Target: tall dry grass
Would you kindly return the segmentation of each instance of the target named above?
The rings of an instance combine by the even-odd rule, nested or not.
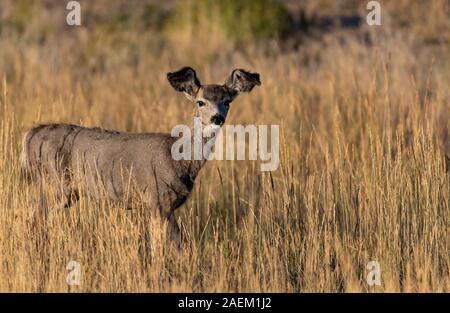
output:
[[[191,30],[179,30],[163,36],[151,30],[117,30],[106,34],[98,28],[63,28],[42,39],[32,33],[47,21],[45,11],[31,17],[31,26],[20,34],[3,30],[0,37],[0,235],[0,291],[283,291],[448,292],[450,284],[449,174],[446,170],[444,155],[450,152],[450,69],[448,44],[426,44],[416,35],[390,27],[366,30],[365,39],[349,34],[326,34],[320,41],[311,39],[296,49],[286,50],[276,44],[249,45],[242,51],[226,41],[226,36],[212,26],[210,39],[201,38],[198,46]],[[48,213],[45,232],[36,228],[33,212],[38,209],[35,201],[37,190],[21,179],[18,159],[21,136],[27,128],[42,122],[66,122],[130,131],[169,131],[174,125],[188,121],[192,109],[190,103],[172,90],[165,78],[165,73],[185,65],[194,66],[204,82],[221,82],[235,67],[247,68],[261,73],[262,86],[234,101],[227,124],[279,124],[281,132],[280,167],[276,172],[261,173],[257,161],[210,161],[198,177],[191,199],[177,211],[177,217],[192,248],[179,254],[164,245],[165,232],[154,226],[145,208],[129,211],[103,200],[96,202],[84,197],[70,209]],[[67,265],[70,260],[81,262],[81,286],[66,285]],[[366,281],[368,261],[380,262],[382,285],[370,287]],[[54,23],[64,22],[64,10]]]

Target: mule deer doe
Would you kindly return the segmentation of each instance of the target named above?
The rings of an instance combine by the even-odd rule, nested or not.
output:
[[[175,160],[171,155],[172,144],[177,140],[168,133],[128,133],[97,128],[89,128],[67,124],[48,124],[35,127],[28,131],[23,138],[23,148],[21,158],[22,168],[36,182],[42,185],[42,177],[48,177],[53,185],[60,186],[60,208],[66,208],[79,198],[81,177],[88,196],[98,197],[100,190],[104,190],[108,198],[114,201],[120,201],[131,209],[133,195],[139,195],[139,203],[160,214],[163,219],[168,221],[169,233],[170,238],[180,244],[180,230],[173,212],[184,203],[190,194],[196,177],[207,159]],[[241,69],[235,69],[223,85],[202,85],[191,67],[186,67],[178,71],[166,74],[169,82],[174,89],[185,94],[188,99],[195,103],[194,116],[201,119],[203,127],[221,127],[225,121],[231,102],[242,92],[250,92],[254,86],[261,84],[258,74],[245,71]],[[133,192],[128,192],[127,182],[133,181]]]

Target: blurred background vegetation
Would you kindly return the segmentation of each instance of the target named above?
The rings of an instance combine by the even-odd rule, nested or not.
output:
[[[382,26],[367,26],[367,1],[359,0],[172,0],[81,0],[81,26],[66,25],[66,0],[0,0],[0,199],[0,291],[65,291],[66,261],[75,258],[88,266],[79,290],[130,291],[449,291],[449,177],[443,165],[443,154],[450,154],[450,0],[381,0]],[[208,162],[197,181],[191,198],[176,214],[193,247],[192,254],[176,255],[164,253],[150,262],[140,254],[142,234],[123,209],[82,199],[74,210],[57,213],[46,236],[36,236],[30,225],[29,187],[19,180],[18,153],[23,132],[37,123],[64,122],[128,131],[167,131],[191,118],[191,106],[167,84],[166,73],[188,65],[194,67],[203,83],[222,83],[235,67],[260,72],[263,85],[235,101],[226,122],[232,124],[280,124],[280,169],[262,174],[256,162]],[[383,270],[383,286],[372,288],[365,283],[367,260],[379,260]]]
[[[349,37],[368,44],[373,43],[375,36],[388,33],[412,38],[415,46],[432,45],[449,46],[450,24],[447,0],[427,1],[402,0],[398,1],[380,1],[382,6],[382,27],[367,27],[365,21],[366,13],[366,1],[348,0],[337,1],[329,0],[308,1],[304,0],[238,0],[226,1],[214,0],[184,1],[168,0],[163,2],[151,0],[80,1],[82,12],[82,27],[69,27],[64,20],[68,12],[65,8],[67,1],[43,0],[0,0],[0,35],[3,39],[2,46],[17,43],[59,47],[63,41],[77,47],[72,52],[80,67],[85,65],[92,70],[99,70],[112,65],[107,63],[115,60],[134,66],[145,55],[158,57],[168,50],[177,49],[172,52],[177,62],[185,58],[197,64],[228,57],[237,51],[248,53],[255,49],[263,50],[267,53],[303,49],[320,49],[330,36],[347,42]],[[105,54],[111,55],[111,61],[104,60]]]
[[[305,0],[256,0],[252,1],[240,0],[224,1],[216,0],[182,1],[170,0],[162,2],[153,0],[120,0],[108,1],[104,0],[90,1],[80,0],[83,26],[91,30],[99,29],[107,33],[119,31],[125,32],[131,29],[135,32],[150,30],[157,32],[167,29],[176,32],[190,27],[197,28],[202,25],[209,24],[226,35],[228,39],[234,42],[247,42],[255,40],[298,38],[302,33],[340,27],[348,28],[357,27],[365,20],[367,1],[349,0],[336,1],[330,0],[309,1]],[[70,1],[44,0],[1,0],[0,19],[2,32],[14,32],[35,40],[44,40],[53,34],[65,29],[65,5]],[[383,27],[411,28],[411,32],[425,40],[448,40],[448,4],[446,0],[432,1],[440,4],[434,5],[424,1],[401,0],[397,1],[380,1],[383,12]]]
[[[82,13],[82,27],[69,27],[65,20],[68,12],[65,8],[67,1],[43,0],[0,0],[0,43],[3,51],[0,66],[8,78],[16,72],[11,58],[17,53],[8,54],[8,46],[24,47],[19,53],[24,56],[34,48],[45,47],[55,50],[49,54],[63,53],[69,48],[72,55],[62,58],[77,65],[79,71],[95,72],[110,70],[119,64],[136,68],[146,58],[168,58],[177,66],[189,63],[194,67],[229,59],[237,53],[249,56],[256,51],[265,55],[298,52],[308,54],[304,61],[309,64],[320,61],[322,49],[337,41],[341,45],[353,41],[369,46],[385,37],[406,38],[411,43],[410,50],[428,47],[433,50],[448,47],[450,34],[449,4],[447,0],[427,1],[402,0],[398,1],[382,1],[382,27],[368,27],[365,21],[366,13],[366,1],[347,0],[340,1],[326,0],[313,1],[299,0],[236,0],[228,1],[212,0],[158,1],[150,0],[80,1]],[[50,57],[39,53],[41,58]]]
[[[296,48],[309,39],[323,40],[327,34],[343,31],[348,34],[357,34],[370,41],[365,21],[367,1],[349,0],[336,1],[330,0],[309,1],[305,0],[234,0],[230,1],[210,0],[161,1],[149,0],[80,1],[82,12],[82,27],[69,28],[65,22],[66,15],[65,4],[69,1],[43,0],[1,0],[0,5],[0,33],[2,37],[13,36],[25,41],[43,44],[54,39],[60,40],[64,37],[90,37],[83,45],[89,58],[89,49],[98,44],[119,48],[129,43],[128,34],[133,33],[143,40],[155,43],[154,48],[164,49],[170,41],[184,36],[198,44],[221,40],[221,50],[245,50],[249,43],[271,42],[283,48]],[[426,1],[400,0],[398,1],[380,1],[382,9],[382,28],[384,32],[406,32],[418,42],[425,42],[431,44],[449,44],[449,23],[448,0]],[[204,50],[215,50],[211,47],[204,46]]]

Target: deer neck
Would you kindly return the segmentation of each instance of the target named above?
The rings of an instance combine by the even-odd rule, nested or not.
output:
[[[208,144],[211,144],[210,140],[215,140],[211,138],[214,137],[214,133],[208,131],[204,133],[203,126],[200,129],[193,124],[190,128],[191,132],[191,160],[184,160],[183,163],[184,175],[189,177],[193,182],[198,175],[203,166],[205,165],[208,159],[208,154],[206,154],[206,158],[204,152]]]

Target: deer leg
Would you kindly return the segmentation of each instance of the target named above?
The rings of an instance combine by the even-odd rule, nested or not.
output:
[[[56,186],[60,186],[61,189],[58,190],[58,200],[53,210],[61,210],[70,208],[72,204],[78,201],[79,197],[77,187],[73,179],[74,175],[73,171],[69,168],[69,161],[67,156],[65,153],[61,153],[64,147],[67,138],[67,134],[64,138],[62,145],[58,148],[59,150],[55,154],[55,163],[51,170],[53,182]]]
[[[38,182],[38,201],[37,205],[38,205],[37,211],[38,211],[46,213],[48,209],[49,201],[47,193],[45,189],[46,187],[44,183],[43,179],[39,179]]]
[[[176,244],[176,245],[179,249],[181,245],[181,232],[175,216],[174,212],[171,212],[168,218],[168,236],[171,241]]]
[[[61,201],[53,208],[56,210],[67,209],[71,207],[72,205],[73,204],[77,202],[79,198],[79,194],[75,191],[71,190],[67,190],[69,191],[65,191],[61,198]]]
[[[54,211],[59,210],[67,209],[68,208],[79,199],[79,195],[77,191],[73,188],[72,187],[71,182],[66,179],[62,181],[62,190],[58,193],[60,194],[58,197],[59,199],[56,204],[53,208]]]
[[[33,231],[36,235],[36,237],[42,244],[42,240],[46,235],[47,220],[48,206],[48,199],[44,189],[45,188],[42,181],[40,179],[38,182],[38,191],[36,207],[32,213],[32,223]]]

